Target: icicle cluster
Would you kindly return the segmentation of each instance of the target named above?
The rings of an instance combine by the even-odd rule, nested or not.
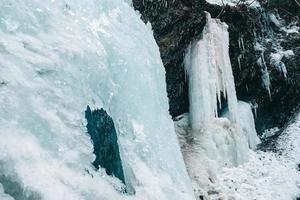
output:
[[[221,22],[217,19],[212,19],[209,13],[207,16],[207,24],[204,28],[203,33],[203,37],[201,40],[191,44],[188,50],[185,62],[186,71],[189,77],[189,87],[190,109],[190,121],[192,129],[196,130],[200,130],[202,126],[206,124],[206,122],[211,121],[217,114],[218,101],[221,106],[221,95],[223,94],[224,98],[227,99],[230,113],[228,118],[233,122],[237,122],[237,101],[233,75],[230,61],[228,47],[229,49],[229,37],[226,24]]]

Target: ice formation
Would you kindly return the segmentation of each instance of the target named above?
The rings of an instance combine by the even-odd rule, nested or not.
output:
[[[185,60],[185,66],[188,77],[189,83],[190,112],[178,118],[175,124],[180,141],[182,150],[189,174],[192,178],[194,187],[197,195],[207,196],[212,191],[217,191],[218,176],[217,175],[223,167],[234,167],[247,161],[249,148],[250,147],[254,149],[259,142],[255,129],[253,113],[250,104],[243,102],[238,103],[235,88],[231,65],[229,55],[229,37],[226,24],[221,22],[217,19],[213,19],[207,13],[207,25],[204,27],[202,39],[190,45]],[[227,108],[222,117],[218,117],[218,107],[222,102],[222,94],[227,103]]]
[[[285,63],[281,60],[285,57],[288,58],[291,56],[294,56],[294,52],[291,50],[283,51],[279,49],[278,50],[276,53],[271,53],[270,57],[270,61],[271,65],[278,69],[277,70],[281,71],[284,77],[287,78],[287,71]]]
[[[11,199],[16,195],[31,195],[33,199],[57,200],[64,199],[77,200],[160,199],[185,199],[190,200],[194,197],[175,133],[173,123],[169,115],[164,70],[150,26],[145,26],[137,14],[125,1],[119,0],[84,1],[80,0],[57,1],[53,0],[24,0],[18,1],[2,0],[0,6],[0,153],[0,198]],[[129,196],[118,192],[123,186],[118,179],[106,175],[103,170],[95,171],[91,164],[95,158],[90,139],[86,132],[84,112],[88,104],[94,109],[103,107],[113,119],[116,128],[127,189],[135,190],[135,195]],[[19,194],[10,192],[12,182],[20,186]]]
[[[260,140],[258,136],[256,131],[255,126],[254,118],[251,105],[248,103],[242,101],[238,101],[238,106],[239,120],[239,124],[242,129],[243,133],[247,135],[249,147],[254,150],[255,150],[256,146],[260,143]],[[222,114],[223,115],[221,116],[228,117],[228,110],[226,109]]]
[[[267,90],[270,100],[271,98],[271,84],[269,72],[265,61],[264,55],[264,51],[262,51],[260,56],[258,60],[257,59],[257,64],[260,66],[261,70],[261,76],[263,87]]]
[[[227,101],[229,110],[229,118],[231,122],[236,123],[238,122],[237,109],[237,100],[234,81],[229,54],[229,37],[226,24],[216,19],[212,19],[208,13],[207,16],[207,24],[204,28],[203,33],[203,38],[200,40],[191,44],[188,50],[185,60],[185,66],[189,80],[190,117],[190,123],[193,130],[201,130],[201,128],[211,121],[217,116],[218,104],[221,105],[221,96],[222,94]]]

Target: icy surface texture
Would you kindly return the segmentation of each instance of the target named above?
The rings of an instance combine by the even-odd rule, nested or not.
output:
[[[247,161],[248,157],[248,145],[246,136],[240,133],[241,130],[233,124],[226,118],[216,118],[211,121],[211,123],[206,126],[206,128],[196,132],[190,129],[188,122],[188,114],[180,115],[180,120],[176,121],[175,124],[176,129],[180,142],[182,150],[189,174],[192,179],[197,195],[203,195],[207,196],[207,192],[215,190],[215,184],[218,183],[218,175],[222,168],[226,166],[229,167],[233,167],[238,165]]]
[[[234,167],[246,162],[248,159],[249,146],[254,148],[259,142],[255,128],[253,116],[250,104],[242,102],[238,105],[229,54],[229,37],[226,24],[221,22],[217,19],[213,19],[207,13],[207,23],[203,31],[202,39],[194,43],[189,48],[185,60],[185,66],[189,81],[190,114],[179,116],[175,124],[178,136],[181,144],[182,150],[189,174],[191,176],[197,195],[201,195],[208,196],[211,191],[217,191],[218,179],[218,175],[223,167]],[[222,118],[218,118],[217,114],[218,108],[222,102],[222,98],[226,100],[228,105],[227,110]]]
[[[299,114],[295,121],[287,127],[285,131],[282,133],[277,142],[277,149],[280,150],[276,153],[266,152],[251,152],[250,155],[249,162],[236,168],[225,168],[219,177],[220,177],[220,190],[223,191],[222,197],[223,199],[242,200],[250,200],[254,199],[261,200],[272,200],[295,199],[300,195],[300,174],[299,169],[297,166],[300,162],[300,116]]]
[[[239,124],[242,129],[242,132],[247,136],[248,140],[249,147],[254,150],[256,147],[260,142],[260,140],[258,136],[256,131],[255,126],[254,118],[252,110],[251,105],[247,103],[242,101],[238,101],[238,110],[239,120]],[[222,116],[227,117],[228,117],[228,109],[226,109],[222,115]]]
[[[23,192],[32,191],[39,194],[36,199],[58,200],[62,199],[81,200],[153,199],[193,199],[190,183],[180,151],[173,124],[168,112],[168,103],[163,66],[150,26],[145,26],[138,16],[128,4],[120,0],[83,1],[79,0],[60,1],[50,0],[26,0],[16,1],[2,0],[0,6],[0,161],[0,176],[8,177],[12,181],[18,182]],[[88,104],[94,109],[104,107],[115,123],[121,155],[125,173],[125,181],[128,188],[137,193],[131,197],[115,192],[122,189],[122,184],[115,178],[109,177],[103,171],[95,171],[91,164],[95,159],[90,139],[86,132],[84,112]],[[0,183],[7,186],[8,182],[4,181]]]
[[[238,121],[237,112],[237,100],[233,75],[229,55],[229,37],[226,24],[221,22],[217,19],[212,19],[209,13],[207,13],[207,23],[203,31],[203,38],[196,42],[192,43],[187,52],[187,55],[185,59],[185,65],[189,81],[190,116],[190,123],[193,130],[199,130],[208,123],[212,121],[217,115],[218,105],[218,101],[221,105],[221,96],[222,94],[228,103],[230,121],[234,123]]]

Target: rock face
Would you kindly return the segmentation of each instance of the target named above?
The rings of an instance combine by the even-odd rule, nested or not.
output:
[[[117,140],[117,136],[114,124],[112,118],[107,114],[105,110],[101,109],[92,111],[88,105],[86,112],[86,118],[88,123],[87,126],[88,133],[91,137],[93,143],[94,149],[94,154],[97,156],[93,164],[98,170],[101,167],[105,169],[108,175],[113,175],[118,178],[124,183],[125,183],[124,173],[120,156],[119,148]]]
[[[169,0],[161,1],[143,0],[133,0],[134,7],[141,12],[144,22],[150,22],[153,28],[155,38],[160,48],[161,55],[166,71],[166,78],[170,107],[170,112],[173,117],[188,111],[188,86],[183,65],[183,59],[188,45],[194,40],[199,39],[206,21],[205,11],[210,12],[213,18],[217,17],[228,24],[230,39],[230,53],[238,99],[251,102],[257,113],[256,118],[256,126],[259,132],[275,126],[283,126],[288,120],[300,102],[300,44],[299,23],[300,7],[292,0],[287,1],[281,0],[260,1],[261,8],[251,7],[242,1],[236,7],[212,5],[202,0]]]

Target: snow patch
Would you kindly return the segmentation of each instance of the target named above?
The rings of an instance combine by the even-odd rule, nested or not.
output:
[[[249,6],[252,7],[260,7],[260,3],[258,1],[254,0],[207,0],[205,1],[211,4],[214,4],[222,6],[223,5],[236,6],[240,4],[244,4]]]
[[[291,50],[284,51],[279,49],[276,53],[271,53],[270,56],[270,62],[272,66],[273,66],[283,73],[284,77],[287,78],[287,71],[286,66],[282,60],[285,56],[285,58],[290,58],[288,57],[294,56],[294,52]]]

